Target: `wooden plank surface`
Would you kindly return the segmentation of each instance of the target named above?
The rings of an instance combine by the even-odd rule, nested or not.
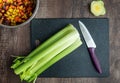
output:
[[[110,28],[109,32],[110,40],[109,45],[110,43],[110,76],[107,78],[41,78],[37,79],[36,83],[120,83],[120,65],[119,67],[120,61],[120,35],[120,27],[119,29],[120,23],[120,10],[119,12],[120,4],[120,0],[104,0],[106,8],[107,8],[107,13],[105,16],[95,17],[90,13],[89,9],[89,5],[92,0],[40,0],[40,7],[38,12],[35,18],[79,18],[107,18],[105,17],[109,18]],[[13,71],[10,68],[13,58],[10,56],[15,55],[15,56],[20,55],[27,55],[30,51],[30,32],[29,23],[28,25],[18,28],[14,29],[0,28],[0,83],[21,83],[21,82],[19,79],[18,76],[14,75]],[[23,83],[25,83],[26,82],[22,82]]]

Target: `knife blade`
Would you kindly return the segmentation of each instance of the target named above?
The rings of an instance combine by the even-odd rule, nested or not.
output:
[[[85,41],[88,48],[88,50],[90,54],[92,61],[97,71],[98,71],[101,75],[102,71],[99,60],[98,59],[95,52],[96,45],[92,37],[84,24],[80,21],[79,22],[79,26]]]

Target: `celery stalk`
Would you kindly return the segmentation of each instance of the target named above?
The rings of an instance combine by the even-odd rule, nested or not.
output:
[[[29,55],[22,59],[16,58],[18,59],[14,60],[14,64],[10,67],[13,69],[14,69],[15,74],[20,76],[21,80],[25,80],[29,82],[30,82],[37,78],[37,76],[47,69],[49,67],[61,59],[65,56],[70,53],[82,44],[78,31],[74,27],[74,26],[70,24],[47,40],[32,52]]]
[[[61,38],[47,48],[45,49],[40,53],[38,53],[29,60],[23,64],[22,64],[19,66],[14,70],[16,74],[19,74],[27,70],[27,68],[28,68],[38,61],[38,60],[42,59],[42,58],[56,49],[60,47],[58,46],[60,46],[65,42],[67,42],[73,44],[71,43],[75,41],[78,36],[79,38],[79,35],[76,29],[72,27],[74,29],[72,30],[67,32],[68,34],[64,36],[62,37],[64,38]],[[71,42],[70,40],[71,38]]]
[[[63,37],[63,36],[67,34],[72,30],[75,29],[72,27],[75,27],[71,24],[67,25],[64,29],[61,30],[56,34],[52,36],[52,37],[47,40],[42,44],[39,46],[27,56],[18,64],[16,65],[18,66],[12,67],[13,69],[17,68],[17,67],[31,59],[34,55],[36,55],[44,50],[48,47],[59,39]]]
[[[38,61],[36,65],[34,65],[34,67],[30,69],[27,71],[26,70],[26,74],[25,78],[29,78],[31,74],[32,75],[33,74],[38,70],[50,60],[62,51],[68,47],[73,43],[75,42],[78,37],[79,39],[79,37],[77,34],[76,37],[74,32],[74,35],[73,35],[70,37],[66,39],[67,38],[64,38],[68,41],[65,42],[64,40],[60,40],[63,41],[64,41],[62,45],[60,44],[59,43],[60,46],[56,49],[47,55],[43,58]],[[67,42],[70,41],[69,43]],[[76,39],[75,40],[75,38],[76,38]],[[27,76],[27,74],[28,74],[28,75]],[[60,41],[59,41],[59,42],[60,42]]]
[[[26,81],[30,82],[34,80],[36,77],[37,76],[39,75],[51,66],[55,63],[60,60],[67,55],[73,51],[81,45],[82,43],[80,39],[77,39],[73,44],[61,52],[56,56],[53,58],[47,63],[43,66],[37,71],[33,74],[35,75],[31,75],[33,76],[28,80],[28,78]]]

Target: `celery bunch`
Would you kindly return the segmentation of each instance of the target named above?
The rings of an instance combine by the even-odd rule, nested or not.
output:
[[[23,57],[18,57],[13,61],[13,65],[11,67],[14,71],[16,75],[19,75],[21,80],[26,80],[24,81],[30,82],[36,79],[38,75],[39,75],[48,68],[55,63],[73,51],[81,45],[82,43],[80,39],[80,38],[79,34],[75,27],[71,24],[70,24],[63,29],[57,33],[47,40],[37,48],[28,55],[29,56]]]

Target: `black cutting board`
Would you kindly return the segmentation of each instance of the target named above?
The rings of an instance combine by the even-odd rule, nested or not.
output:
[[[35,41],[38,40],[40,40],[40,43],[44,42],[47,39],[66,26],[66,25],[71,23],[72,24],[77,28],[80,34],[81,38],[81,39],[83,43],[80,47],[73,52],[56,63],[49,68],[40,75],[40,77],[105,77],[109,76],[109,20],[106,18],[102,19],[104,18],[98,19],[99,18],[94,19],[86,18],[77,18],[69,19],[71,18],[65,19],[59,18],[61,19],[55,18],[57,19],[53,18],[54,19],[48,18],[50,19],[33,19],[31,22],[31,46],[33,51],[36,47]],[[80,20],[85,24],[92,36],[97,46],[96,50],[96,54],[100,62],[102,69],[103,73],[101,74],[98,73],[95,69],[93,65],[86,45],[82,35],[80,29],[79,30],[78,20]]]

